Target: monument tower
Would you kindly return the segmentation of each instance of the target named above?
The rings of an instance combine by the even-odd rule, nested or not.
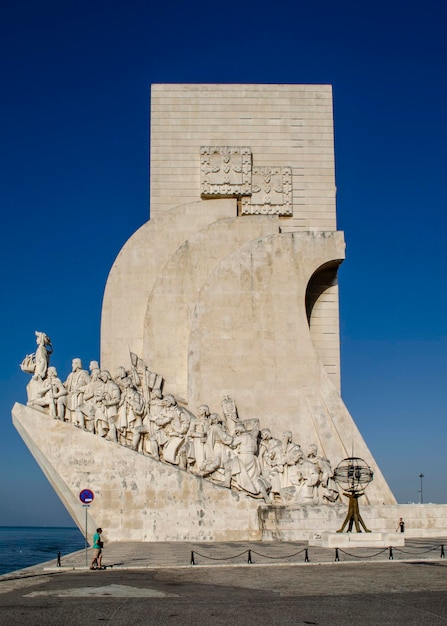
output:
[[[295,520],[288,538],[307,536],[314,528],[306,505],[325,530],[339,525],[337,495],[330,496],[330,466],[355,452],[373,468],[374,478],[364,502],[372,506],[395,505],[394,497],[341,398],[337,271],[345,256],[344,234],[337,230],[331,86],[324,85],[155,84],[151,89],[150,219],[124,245],[110,271],[103,300],[100,365],[110,372],[131,365],[134,375],[128,389],[120,388],[121,398],[140,393],[147,403],[141,409],[141,426],[133,428],[129,446],[109,434],[122,423],[115,417],[100,431],[95,428],[72,429],[66,418],[51,421],[52,437],[71,441],[71,464],[48,445],[31,422],[31,408],[14,408],[15,424],[75,519],[79,518],[75,495],[79,486],[89,486],[99,495],[96,513],[92,510],[92,523],[107,529],[111,539],[165,540],[182,539],[206,540],[262,538],[263,519],[285,515]]]

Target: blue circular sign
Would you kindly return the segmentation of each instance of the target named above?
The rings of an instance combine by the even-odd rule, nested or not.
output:
[[[82,503],[85,504],[89,504],[93,501],[94,497],[94,493],[89,489],[85,489],[80,492],[79,497]]]

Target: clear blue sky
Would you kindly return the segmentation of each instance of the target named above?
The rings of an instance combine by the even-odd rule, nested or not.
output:
[[[148,150],[150,84],[157,82],[324,83],[333,84],[337,186],[338,228],[345,231],[347,258],[340,270],[342,381],[344,399],[399,502],[418,501],[419,473],[424,473],[424,501],[447,502],[447,486],[445,461],[447,386],[446,206],[447,85],[445,80],[447,7],[443,0],[352,2],[338,1],[266,3],[252,2],[151,3],[147,1],[4,1],[0,10],[1,124],[0,170],[2,299],[0,316],[3,339],[0,373],[1,428],[0,433],[0,524],[72,524],[70,519],[12,425],[10,414],[14,401],[25,402],[27,377],[18,367],[25,354],[34,350],[34,330],[46,331],[56,347],[53,362],[64,380],[74,355],[86,361],[98,357],[101,301],[108,272],[124,241],[149,218]]]

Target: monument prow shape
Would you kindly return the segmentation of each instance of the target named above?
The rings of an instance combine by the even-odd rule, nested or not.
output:
[[[80,528],[84,513],[76,498],[82,487],[94,490],[95,500],[89,511],[91,524],[106,529],[108,540],[249,540],[267,538],[307,538],[317,529],[330,531],[338,528],[345,513],[329,470],[354,451],[372,468],[375,476],[362,503],[372,507],[395,506],[395,499],[340,396],[340,369],[337,271],[346,254],[343,233],[336,230],[332,108],[332,91],[327,85],[153,85],[152,90],[151,135],[151,218],[125,243],[110,272],[104,295],[101,329],[101,371],[129,367],[129,349],[151,383],[137,377],[120,386],[121,399],[113,416],[101,405],[91,421],[83,404],[79,410],[85,418],[81,428],[31,407],[14,406],[14,424]],[[295,520],[287,531],[275,533],[284,519]],[[125,396],[134,407],[123,421]],[[232,403],[235,415],[221,415]],[[146,401],[137,410],[138,394]]]

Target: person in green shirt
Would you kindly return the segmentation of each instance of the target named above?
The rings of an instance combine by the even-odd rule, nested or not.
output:
[[[98,569],[102,569],[102,551],[103,543],[101,539],[102,528],[97,528],[96,532],[93,537],[93,546],[94,554],[93,559],[91,563],[90,570]]]

